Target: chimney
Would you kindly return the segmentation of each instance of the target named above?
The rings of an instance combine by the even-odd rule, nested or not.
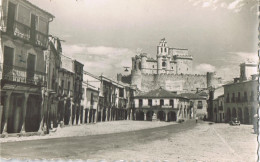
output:
[[[240,79],[241,78],[234,78],[234,83],[238,83]]]

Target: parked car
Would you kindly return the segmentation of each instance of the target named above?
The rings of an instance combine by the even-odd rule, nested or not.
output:
[[[239,125],[240,127],[240,120],[239,122],[238,118],[234,118],[228,123],[231,125]]]

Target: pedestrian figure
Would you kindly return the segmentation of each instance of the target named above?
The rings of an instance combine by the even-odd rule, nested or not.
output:
[[[196,119],[196,124],[198,121],[198,117],[194,118]]]

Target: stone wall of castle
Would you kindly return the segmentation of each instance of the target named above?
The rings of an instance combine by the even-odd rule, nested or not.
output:
[[[198,88],[200,89],[207,88],[207,76],[205,75],[196,75],[188,74],[184,75],[176,74],[142,74],[141,78],[139,78],[141,81],[141,85],[139,85],[141,91],[149,91],[153,89],[156,89],[161,87],[169,91],[183,92],[184,91],[194,91]]]

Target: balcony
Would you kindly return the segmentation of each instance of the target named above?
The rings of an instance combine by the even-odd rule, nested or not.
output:
[[[33,85],[42,86],[46,86],[45,78],[46,74],[42,72],[36,71],[30,71],[23,67],[1,64],[2,65],[3,65],[2,78],[2,80],[16,82],[28,84]]]
[[[44,34],[36,30],[32,30],[32,28],[24,24],[17,21],[14,21],[13,28],[11,29],[6,28],[8,27],[2,27],[3,29],[2,31],[6,33],[8,35],[14,38],[15,39],[19,39],[34,46],[38,46],[44,49],[47,49],[48,41],[48,35],[46,34]]]

